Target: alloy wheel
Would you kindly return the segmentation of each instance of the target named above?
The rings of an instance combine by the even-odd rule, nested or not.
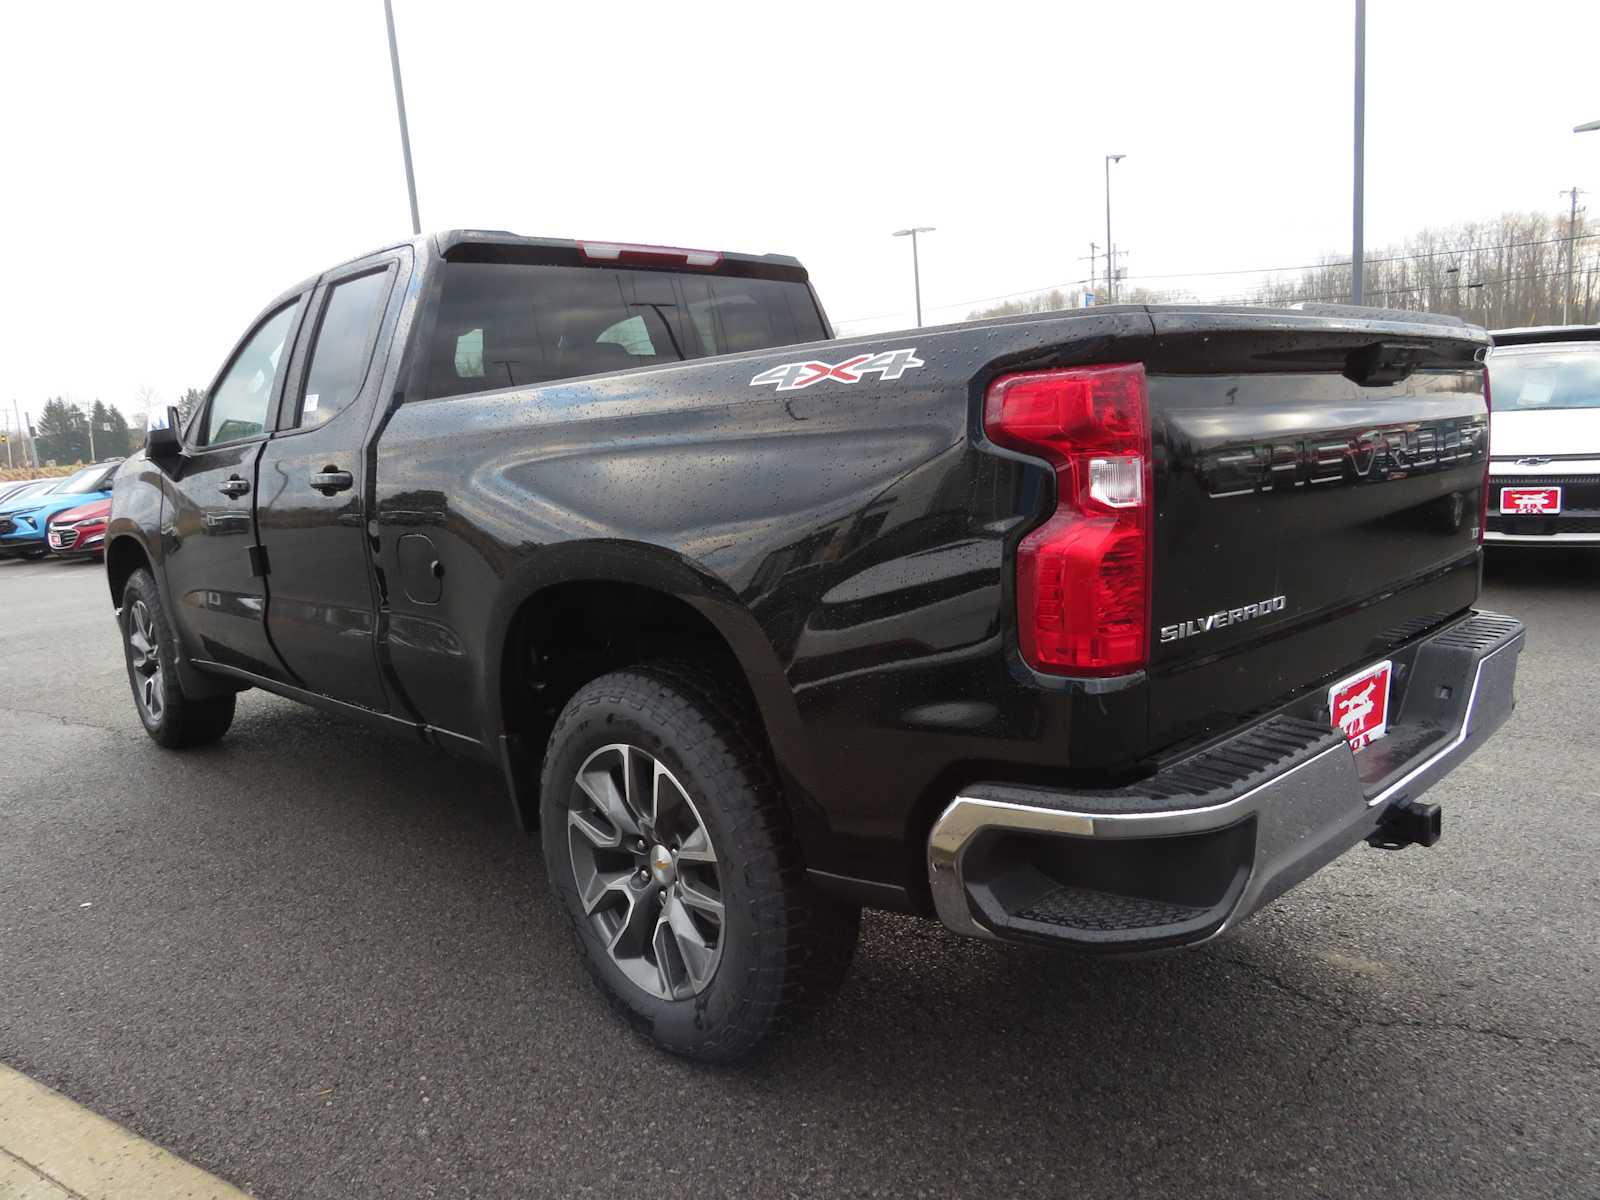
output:
[[[584,911],[613,962],[638,988],[659,999],[682,1000],[698,994],[710,984],[720,959],[723,941],[724,909],[717,856],[704,823],[685,787],[659,759],[635,746],[615,742],[592,752],[575,773],[568,809],[568,841],[573,872]]]
[[[127,638],[134,678],[134,689],[137,702],[151,724],[159,724],[164,710],[162,685],[163,673],[159,655],[158,642],[149,608],[144,600],[134,600],[131,607]]]

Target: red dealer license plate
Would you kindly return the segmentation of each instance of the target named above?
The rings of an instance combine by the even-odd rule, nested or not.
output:
[[[1500,494],[1500,509],[1502,514],[1559,514],[1561,510],[1561,487],[1502,487]]]
[[[1329,705],[1332,724],[1343,732],[1353,750],[1358,750],[1386,735],[1392,665],[1387,659],[1336,684],[1329,691]]]

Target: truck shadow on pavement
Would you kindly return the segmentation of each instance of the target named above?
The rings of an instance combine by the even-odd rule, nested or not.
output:
[[[1536,547],[1531,549],[1515,548],[1491,548],[1484,558],[1484,580],[1487,585],[1517,593],[1539,594],[1600,587],[1600,548],[1559,550]]]
[[[855,966],[837,1001],[745,1068],[710,1070],[662,1056],[629,1031],[591,987],[548,893],[537,839],[518,835],[493,773],[254,692],[242,698],[235,730],[216,748],[166,755],[131,728],[95,795],[62,794],[10,825],[28,846],[0,885],[29,900],[7,919],[7,983],[52,1002],[0,1014],[0,1054],[206,1166],[271,1196],[412,1195],[477,1190],[491,1176],[495,1194],[563,1194],[693,1178],[701,1195],[1108,1194],[1181,1187],[1191,1196],[1291,1189],[1353,1194],[1383,1186],[1389,1171],[1371,1147],[1404,1142],[1420,1194],[1488,1194],[1498,1173],[1471,1156],[1488,1127],[1537,1156],[1577,1098],[1551,1072],[1596,1059],[1593,1047],[1436,1017],[1423,987],[1353,953],[1329,957],[1321,924],[1403,920],[1394,896],[1337,894],[1339,871],[1259,917],[1236,941],[1176,956],[1112,962],[967,941],[914,918],[869,914]],[[1507,1124],[1507,1086],[1535,1092],[1537,1115]],[[1428,1099],[1449,1092],[1448,1115]]]

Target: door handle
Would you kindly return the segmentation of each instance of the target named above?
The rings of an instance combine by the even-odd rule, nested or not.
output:
[[[237,475],[233,475],[219,484],[219,492],[231,498],[238,498],[248,493],[250,489],[249,482]]]
[[[324,495],[329,496],[352,487],[354,478],[349,471],[340,470],[330,464],[319,472],[313,473],[310,478],[310,486]]]

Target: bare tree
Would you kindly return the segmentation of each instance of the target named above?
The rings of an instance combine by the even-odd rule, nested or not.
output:
[[[1600,231],[1590,232],[1581,213],[1569,240],[1567,220],[1540,213],[1508,213],[1493,221],[1468,223],[1444,229],[1425,229],[1403,243],[1370,252],[1365,258],[1365,297],[1368,304],[1458,315],[1490,327],[1559,323],[1561,316],[1570,246],[1574,267],[1574,305],[1569,319],[1578,324],[1600,320],[1600,297],[1591,282],[1600,271]],[[1351,270],[1347,259],[1331,256],[1296,276],[1274,276],[1253,293],[1234,298],[1243,302],[1281,305],[1299,301],[1344,302],[1349,299]]]

